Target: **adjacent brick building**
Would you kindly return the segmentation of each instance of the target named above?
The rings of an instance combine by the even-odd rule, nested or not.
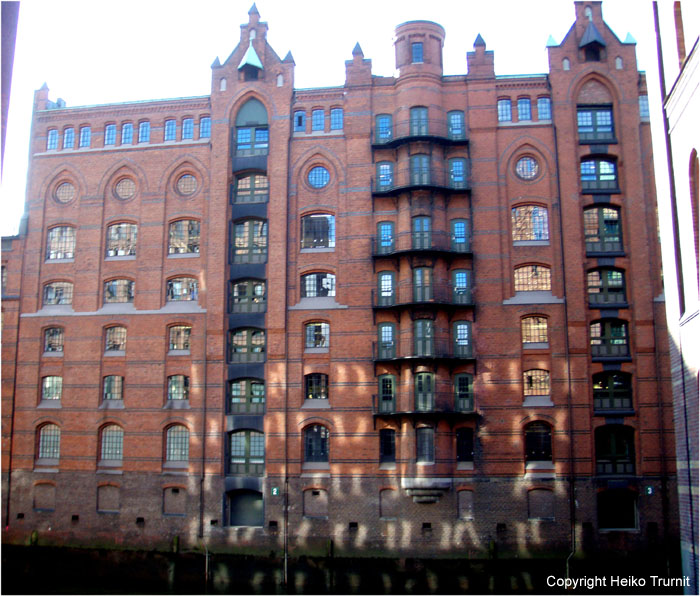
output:
[[[557,552],[660,548],[676,535],[673,419],[645,79],[637,70],[634,42],[621,43],[602,20],[601,2],[575,2],[576,21],[561,44],[550,43],[548,74],[499,76],[481,35],[467,55],[467,75],[443,75],[441,25],[413,20],[396,27],[396,77],[376,76],[358,44],[351,53],[343,87],[295,90],[292,54],[281,60],[266,41],[267,28],[254,6],[229,59],[213,64],[210,96],[73,108],[50,101],[46,86],[35,93],[26,224],[18,237],[4,240],[3,461],[6,539],[88,543],[165,544],[176,536],[186,543],[256,549],[325,549],[330,539],[337,550],[434,555]]]

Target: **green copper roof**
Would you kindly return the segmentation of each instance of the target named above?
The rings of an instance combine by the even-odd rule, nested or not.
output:
[[[263,70],[263,65],[254,49],[251,41],[247,50],[245,54],[238,67],[239,70],[247,65]]]
[[[627,35],[623,43],[628,44],[636,44],[636,41],[634,37],[629,33],[627,33]]]
[[[555,40],[551,34],[550,34],[546,44],[546,47],[555,47],[559,45]]]
[[[605,42],[598,30],[595,26],[591,20],[588,25],[580,42],[578,46],[582,48],[592,43],[596,43],[603,47],[607,46]]]

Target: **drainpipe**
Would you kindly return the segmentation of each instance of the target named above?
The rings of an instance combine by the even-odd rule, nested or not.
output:
[[[204,511],[205,507],[204,502],[205,466],[206,458],[206,430],[207,408],[207,369],[208,365],[207,352],[207,312],[204,317],[204,337],[205,339],[203,365],[203,384],[204,388],[203,397],[202,428],[202,445],[201,468],[199,498],[199,520],[198,537],[203,539],[204,533]]]
[[[555,162],[555,167],[559,208],[559,236],[564,304],[563,308],[565,331],[565,348],[567,371],[567,401],[569,445],[569,505],[571,550],[566,559],[566,577],[569,578],[569,563],[576,551],[576,512],[575,489],[575,462],[573,412],[572,401],[572,380],[570,350],[568,308],[567,286],[565,260],[565,254],[561,182],[559,172],[559,159],[558,138],[556,125],[553,124],[553,130]],[[552,100],[552,115],[554,119],[555,102]],[[551,96],[551,83],[548,76],[547,81]]]

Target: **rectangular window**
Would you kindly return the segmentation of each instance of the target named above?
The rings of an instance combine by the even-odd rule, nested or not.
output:
[[[643,120],[649,120],[650,116],[649,108],[648,95],[639,95],[639,106],[640,118]]]
[[[103,392],[103,400],[123,400],[123,377],[114,375],[104,377]]]
[[[320,109],[316,109],[312,111],[312,131],[319,131],[317,130],[323,131],[325,127],[325,117],[324,110]]]
[[[115,279],[104,283],[104,303],[128,303],[133,302],[134,296],[134,282],[127,279]]]
[[[124,351],[126,347],[127,329],[125,327],[117,326],[106,328],[105,339],[105,351],[107,352]]]
[[[180,220],[170,224],[169,229],[169,243],[168,250],[169,254],[194,254],[199,253],[200,245],[200,222],[195,220]]]
[[[150,142],[150,121],[144,121],[139,123],[138,138],[138,143],[146,143]]]
[[[343,108],[333,108],[330,112],[330,130],[343,130]]]
[[[514,273],[515,287],[515,292],[526,291],[551,291],[551,271],[549,267],[538,265],[527,265],[516,268]]]
[[[577,124],[579,141],[583,143],[588,142],[615,141],[612,112],[612,106],[600,106],[596,107],[579,107],[577,110]]]
[[[541,97],[537,99],[538,118],[540,121],[545,120],[552,120],[551,105],[551,101],[549,97]]]
[[[62,328],[53,327],[45,330],[44,339],[44,352],[63,352],[64,342],[64,333]]]
[[[249,219],[234,224],[234,245],[233,249],[234,253],[233,258],[234,263],[260,263],[265,262],[267,255],[267,221]]]
[[[104,145],[107,146],[115,145],[116,141],[116,135],[117,129],[115,124],[109,124],[105,126],[104,139]]]
[[[530,98],[520,98],[517,100],[518,116],[518,121],[528,121],[532,119],[531,110],[531,103]]]
[[[189,139],[193,139],[194,133],[194,120],[191,118],[184,118],[182,124],[182,140]]]
[[[47,142],[47,150],[53,150],[57,149],[58,145],[58,132],[55,128],[48,131]]]
[[[335,275],[328,273],[313,273],[302,276],[301,297],[316,297],[335,296]]]
[[[305,380],[306,399],[328,399],[328,375],[320,373],[314,373],[312,374],[306,375]]]
[[[83,148],[86,147],[90,147],[91,141],[91,128],[88,126],[84,126],[80,128],[79,147]]]
[[[335,227],[334,216],[322,214],[306,216],[302,218],[302,228],[301,233],[302,237],[301,246],[302,249],[324,248],[335,248]]]
[[[329,333],[330,327],[328,323],[319,322],[317,323],[310,323],[305,326],[305,348],[327,348],[329,345]]]
[[[524,347],[527,347],[527,344],[540,344],[548,342],[548,327],[547,318],[534,316],[532,317],[526,317],[521,320],[521,324],[522,342]]]
[[[75,228],[68,226],[57,226],[49,230],[47,236],[46,260],[63,259],[73,259],[75,256],[76,234]]]
[[[124,145],[133,143],[133,123],[126,123],[122,125],[121,144]]]
[[[416,459],[417,463],[431,464],[435,462],[434,445],[434,428],[423,427],[416,430]]]
[[[169,350],[189,350],[190,346],[191,326],[177,325],[169,328]]]
[[[395,431],[392,429],[380,429],[380,463],[395,463],[396,459],[395,436]]]
[[[200,117],[200,122],[199,139],[206,138],[210,138],[211,134],[211,117]]]
[[[173,118],[165,121],[164,141],[174,141],[176,138],[176,122]]]
[[[511,105],[511,101],[508,97],[508,99],[499,99],[497,103],[497,107],[498,119],[499,122],[510,122],[512,119]]]
[[[189,377],[184,375],[174,375],[169,377],[168,378],[168,394],[167,396],[168,400],[186,400],[189,396]]]
[[[513,208],[511,212],[512,220],[512,234],[514,242],[545,241],[549,240],[548,229],[548,213],[545,207],[527,205]]]
[[[72,304],[73,284],[68,282],[53,282],[44,286],[43,305],[68,305]]]
[[[411,43],[412,55],[412,63],[423,63],[423,43],[419,42]]]
[[[63,141],[63,149],[69,149],[74,147],[74,141],[75,133],[73,128],[67,128],[64,130]]]
[[[60,400],[62,393],[62,376],[48,376],[43,378],[42,385],[42,400]]]
[[[294,111],[293,122],[294,132],[306,132],[306,115],[304,111]]]
[[[106,253],[107,257],[132,256],[136,254],[137,224],[121,223],[109,226],[107,230],[107,248]]]

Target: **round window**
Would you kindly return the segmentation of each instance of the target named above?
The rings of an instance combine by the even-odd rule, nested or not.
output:
[[[178,179],[177,184],[177,189],[180,194],[187,196],[193,194],[197,189],[197,180],[193,175],[189,174],[184,174]]]
[[[136,191],[136,187],[135,183],[132,179],[128,178],[123,178],[119,180],[115,186],[115,192],[118,198],[124,200],[130,199],[135,195]]]
[[[320,166],[316,166],[311,169],[308,174],[308,181],[310,185],[314,188],[323,188],[329,183],[330,179],[330,175],[328,171],[325,167]]]
[[[538,176],[539,170],[538,162],[533,157],[521,157],[516,163],[515,170],[518,177],[525,180],[531,180]]]
[[[55,191],[55,197],[58,202],[63,203],[68,203],[74,198],[75,194],[75,188],[72,184],[68,182],[64,182],[57,187]]]

